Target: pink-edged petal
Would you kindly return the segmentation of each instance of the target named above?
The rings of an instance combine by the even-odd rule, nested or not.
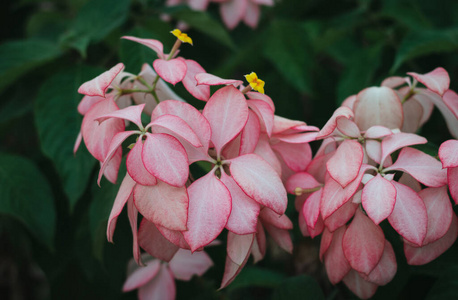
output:
[[[368,275],[375,267],[379,262],[382,256],[384,249],[385,238],[382,229],[371,221],[361,210],[357,210],[354,218],[344,234],[342,245],[344,254],[352,268],[357,271]]]
[[[143,145],[142,160],[147,171],[159,179],[171,185],[178,187],[184,186],[188,178],[189,172],[188,161],[185,149],[183,147],[177,139],[167,134],[154,134],[146,133],[147,137]]]
[[[235,0],[223,2],[220,6],[220,11],[223,21],[227,28],[231,30],[235,28],[242,19],[246,10],[247,2],[246,0]]]
[[[154,119],[148,126],[149,128],[150,126],[153,133],[166,133],[176,137],[178,136],[184,139],[188,142],[195,147],[201,147],[203,146],[200,141],[199,138],[189,125],[185,121],[178,117],[173,115],[168,115],[166,114]]]
[[[442,96],[448,89],[450,84],[450,79],[447,71],[441,67],[439,67],[428,73],[424,74],[420,74],[412,72],[406,74],[410,75],[420,82],[424,84],[427,88],[436,93]]]
[[[81,131],[79,132],[74,145],[73,150],[73,154],[76,155],[76,153],[81,143],[82,139],[82,135]]]
[[[408,264],[413,265],[422,265],[430,262],[438,257],[451,247],[456,240],[458,235],[458,222],[457,218],[455,214],[453,214],[451,224],[447,232],[443,237],[436,241],[432,243],[426,245],[422,247],[414,247],[408,243],[404,243],[404,251]]]
[[[193,182],[188,188],[189,199],[188,220],[188,230],[183,233],[185,239],[193,251],[199,248],[207,245],[215,239],[221,232],[224,228],[228,220],[231,210],[231,194],[224,184],[217,178],[212,171],[206,175]]]
[[[264,258],[266,251],[266,237],[264,229],[260,221],[257,224],[257,231],[255,235],[255,239],[254,239],[251,252],[253,256],[254,262],[255,263],[256,263]]]
[[[275,135],[283,134],[283,133],[292,131],[296,128],[298,127],[307,126],[305,122],[296,120],[292,120],[276,115],[274,115],[274,124],[272,133]]]
[[[323,189],[321,204],[321,213],[324,220],[325,220],[349,200],[351,199],[356,192],[359,186],[363,176],[366,171],[372,167],[367,165],[363,165],[356,179],[350,184],[346,188],[342,188],[342,186],[332,178],[328,178]]]
[[[395,151],[404,147],[419,144],[427,144],[427,139],[416,134],[399,132],[395,134],[388,136],[384,138],[381,144],[382,150],[382,155],[381,160],[383,163],[388,156]]]
[[[352,95],[348,97],[342,102],[341,106],[351,108],[349,109],[353,110],[355,101],[356,101],[356,95]]]
[[[259,5],[249,1],[247,1],[247,5],[244,17],[243,16],[243,21],[249,26],[253,29],[257,27],[260,17],[260,9]]]
[[[105,168],[103,174],[108,181],[114,184],[116,184],[119,169],[122,159],[122,149],[118,148],[114,155],[112,157],[109,161],[107,166]],[[102,163],[100,163],[100,164],[102,168]]]
[[[232,86],[227,86],[220,89],[211,96],[204,109],[203,114],[210,124],[212,132],[211,140],[213,143],[218,154],[220,154],[222,148],[230,141],[239,134],[247,122],[248,118],[248,107],[245,98],[242,93]]]
[[[351,120],[344,117],[341,117],[337,118],[337,129],[343,134],[348,137],[350,137],[357,138],[361,136],[361,133],[357,125]]]
[[[124,131],[125,126],[123,120],[117,119],[111,119],[101,124],[95,120],[101,115],[118,110],[118,108],[112,98],[106,98],[108,99],[96,103],[87,113],[83,119],[81,130],[86,147],[91,154],[98,160],[102,162],[104,161],[107,155],[112,138],[119,132]]]
[[[450,193],[453,200],[454,200],[455,204],[458,204],[458,167],[454,167],[456,168],[449,168],[447,171],[448,184]]]
[[[381,86],[390,87],[388,88],[393,88],[393,89],[405,84],[409,84],[409,78],[407,77],[393,76],[387,78],[382,81]]]
[[[201,276],[214,264],[208,254],[203,251],[197,251],[193,253],[188,250],[180,249],[169,263],[169,266],[174,275],[175,278],[180,280],[189,281],[193,275]]]
[[[458,140],[449,140],[443,143],[442,143],[439,149],[439,157],[442,163],[443,168],[447,168],[458,167]]]
[[[178,188],[167,184],[159,180],[155,186],[147,186],[137,185],[134,190],[134,202],[139,212],[149,221],[168,228],[172,230],[186,230],[188,208],[188,196],[185,187]]]
[[[371,219],[377,225],[389,216],[393,210],[395,205],[396,197],[396,189],[389,181],[384,178],[378,173],[376,176],[366,183],[362,191],[362,204],[367,214]]]
[[[240,80],[230,79],[224,79],[209,73],[200,73],[195,75],[195,79],[197,83],[197,85],[206,85],[210,86],[219,85],[227,85],[231,84],[235,87],[237,87],[244,83]]]
[[[348,288],[357,296],[362,299],[368,299],[372,297],[375,293],[378,287],[378,285],[365,280],[361,277],[357,271],[351,270],[343,279],[343,281]]]
[[[361,145],[358,141],[354,140],[345,140],[337,149],[337,150],[330,160],[327,162],[326,167],[331,177],[335,180],[344,188],[350,183],[357,177],[363,161],[364,154],[363,149]]]
[[[446,170],[442,169],[441,162],[417,149],[407,147],[407,148],[402,149],[395,163],[385,170],[387,171],[392,170],[400,170],[408,173],[418,181],[430,187],[439,187],[445,185],[447,182],[447,177]]]
[[[247,256],[249,256],[253,241],[254,241],[254,234],[240,235],[230,232],[228,232],[227,239],[227,255],[232,261],[238,265],[242,265],[245,260]]]
[[[105,99],[105,97],[99,96],[84,96],[78,105],[77,109],[80,114],[84,116],[92,107],[92,106],[101,101]]]
[[[403,173],[398,181],[398,182],[407,186],[413,190],[418,193],[422,189],[421,184],[408,173]]]
[[[145,105],[146,104],[139,104],[141,105],[137,105],[129,106],[125,108],[111,112],[112,113],[105,114],[101,116],[96,119],[99,123],[101,123],[111,118],[117,118],[127,120],[132,122],[138,126],[139,128],[143,128],[141,120],[141,114]]]
[[[310,174],[306,172],[300,172],[291,176],[286,183],[286,190],[291,194],[296,194],[296,188],[307,189],[312,189],[321,186],[321,184]]]
[[[134,187],[136,183],[128,174],[126,174],[121,184],[114,202],[110,215],[108,219],[107,232],[107,238],[109,242],[113,243],[113,236],[116,226],[117,218],[121,212],[125,204],[131,195]]]
[[[136,131],[127,131],[123,132],[120,132],[115,135],[111,141],[106,157],[101,166],[99,173],[97,182],[100,187],[100,183],[102,176],[110,161],[116,153],[116,152],[121,149],[119,148],[124,141],[130,136],[138,132]]]
[[[124,283],[122,290],[123,292],[127,292],[138,288],[146,284],[155,277],[158,273],[160,269],[161,264],[159,260],[155,259],[149,261],[147,265],[143,267],[137,266],[135,270],[130,274]]]
[[[118,63],[117,65],[93,79],[82,84],[78,89],[78,93],[83,94],[89,96],[96,96],[105,97],[106,91],[112,82],[119,73],[124,69],[124,65],[122,63]]]
[[[443,116],[446,122],[448,128],[451,134],[454,138],[458,138],[458,96],[453,90],[449,90],[445,93],[443,97],[442,97],[435,93],[428,90],[422,90],[422,94],[424,95],[425,100],[433,103],[439,109]]]
[[[343,117],[348,119],[353,118],[354,114],[352,110],[350,108],[346,107],[339,107],[333,114],[331,117],[318,134],[316,139],[322,139],[326,137],[327,137],[333,133],[337,126],[337,119]]]
[[[187,71],[185,76],[182,82],[187,91],[191,94],[197,99],[204,101],[208,100],[210,96],[210,86],[201,85],[199,86],[195,78],[196,74],[206,72],[201,65],[195,61],[187,59],[185,62],[187,66]]]
[[[370,127],[364,134],[364,137],[367,139],[379,139],[393,134],[393,133],[389,128],[382,126],[376,126],[378,125]]]
[[[447,90],[444,94],[442,100],[443,98],[443,101],[453,115],[457,118],[458,118],[458,95],[455,91],[451,90]]]
[[[143,149],[143,142],[141,138],[139,138],[134,146],[129,153],[126,160],[127,171],[134,181],[135,180],[138,184],[149,186],[157,184],[157,181],[155,177],[147,171],[144,165],[141,157]]]
[[[307,199],[302,208],[304,217],[308,227],[310,227],[314,229],[320,215],[320,203],[321,199],[322,189],[319,190],[311,194]]]
[[[141,223],[138,233],[138,237],[139,245],[152,256],[164,261],[170,261],[178,250],[178,246],[175,245],[166,239],[158,230],[154,224],[148,221],[144,218]]]
[[[396,93],[391,88],[385,87],[370,87],[365,89],[358,94],[354,105],[355,123],[357,124],[361,131],[365,131],[372,126],[379,125],[387,127],[391,129],[400,128],[402,127],[403,119],[403,113],[401,101]]]
[[[412,243],[419,246],[422,245],[427,233],[427,227],[428,221],[426,208],[424,203],[417,193],[405,185],[392,181],[392,183],[395,187],[397,191],[395,206],[391,214],[388,218],[389,222],[395,230],[407,240]]]
[[[274,112],[269,105],[265,102],[261,100],[258,100],[254,99],[252,100],[247,100],[248,105],[251,109],[251,110],[255,112],[258,117],[260,121],[261,127],[262,132],[266,132],[269,137],[271,136],[273,127],[274,125]]]
[[[227,175],[223,172],[221,175],[221,180],[230,192],[232,200],[232,209],[228,220],[226,226],[226,228],[234,233],[241,235],[248,234],[256,232],[257,221],[260,210],[260,205],[244,193],[231,177]]]
[[[294,144],[282,142],[279,142],[271,145],[272,149],[278,153],[289,168],[296,172],[304,171],[309,164],[312,158],[312,152],[309,143]]]
[[[314,228],[308,227],[307,225],[307,231],[309,235],[312,239],[320,235],[323,231],[325,227],[324,224],[324,222],[321,216],[318,219],[317,223],[316,223]]]
[[[342,280],[351,269],[351,267],[344,255],[342,244],[344,234],[346,230],[346,226],[343,226],[335,231],[334,233],[328,233],[323,246],[328,247],[324,252],[324,262],[327,274],[329,279],[332,284],[336,284]],[[325,234],[322,235],[325,237]]]
[[[230,257],[226,256],[225,270],[223,276],[222,282],[220,288],[221,289],[222,289],[228,286],[236,277],[241,271],[248,260],[249,256],[249,252],[246,256],[245,260],[240,265],[232,261]]]
[[[386,285],[388,283],[393,279],[395,275],[397,270],[397,266],[395,253],[391,244],[389,241],[385,240],[385,246],[384,251],[382,257],[377,265],[367,277],[362,274],[364,279],[368,281],[376,284],[380,286]]]
[[[304,132],[306,133],[301,133],[284,135],[276,136],[275,138],[281,141],[288,143],[296,143],[294,144],[301,143],[308,143],[316,140],[317,132]]]
[[[381,142],[380,142],[376,140],[366,140],[364,147],[364,151],[365,150],[368,157],[378,164],[382,163],[381,162],[382,151],[381,146]],[[388,159],[387,159],[385,163],[385,165],[387,165]]]
[[[246,93],[246,97],[247,95],[249,99],[254,99],[261,100],[265,102],[269,105],[273,112],[275,112],[275,107],[273,101],[270,97],[265,94],[262,94],[258,92],[252,91],[250,91]],[[277,116],[273,117],[276,118]],[[279,118],[281,118],[280,116]]]
[[[278,175],[268,163],[260,157],[254,154],[247,154],[230,160],[230,171],[232,176],[236,182],[246,194],[257,202],[270,208],[280,215],[285,212],[287,203],[287,196],[286,191]]]
[[[269,138],[264,134],[262,134],[259,138],[258,142],[254,151],[254,153],[258,155],[268,162],[280,177],[282,174],[282,164],[277,156],[272,149],[269,142]]]
[[[330,246],[333,239],[333,233],[331,232],[326,228],[325,228],[321,237],[320,246],[319,257],[322,262],[323,260],[323,259],[326,253]],[[346,226],[343,226],[342,231],[343,229],[342,236],[343,238],[343,234],[346,229]],[[338,245],[340,244],[340,248],[341,246],[341,241]]]
[[[164,56],[163,49],[163,45],[160,41],[152,39],[146,39],[138,38],[130,36],[123,36],[122,38],[136,42],[148,47],[157,53],[157,54],[159,58],[163,58]]]
[[[423,107],[420,103],[414,99],[411,99],[403,103],[404,121],[401,130],[402,132],[415,133],[422,124],[422,118],[424,114]]]
[[[447,187],[444,186],[439,188],[428,188],[424,189],[418,193],[423,200],[425,204],[427,212],[428,220],[427,234],[423,242],[424,245],[434,242],[444,236],[448,230],[452,221],[452,215],[454,214],[447,191]]]
[[[167,264],[161,264],[160,270],[153,280],[147,284],[139,288],[138,292],[138,296],[140,300],[144,300],[148,299],[155,300],[174,300],[176,296],[176,290],[175,281],[173,275],[168,268]]]
[[[129,199],[127,203],[127,210],[129,222],[130,224],[133,237],[133,255],[134,259],[137,263],[137,264],[142,266],[144,265],[141,259],[141,254],[138,241],[138,211],[135,206],[133,201],[133,197],[129,197]]]
[[[156,225],[157,230],[162,234],[162,236],[172,243],[180,248],[188,250],[190,250],[189,246],[184,238],[183,234],[181,231],[171,230],[165,227],[158,225]]]
[[[153,63],[154,69],[159,76],[164,80],[174,85],[179,82],[183,80],[186,74],[187,70],[187,65],[183,60],[179,59],[163,60],[165,59],[156,59]]]
[[[353,203],[353,201],[348,201],[344,204],[332,214],[328,217],[325,219],[324,224],[329,231],[334,232],[334,231],[348,223],[349,220],[354,216],[355,212],[358,207],[358,204]],[[353,198],[353,200],[356,195],[356,193]]]
[[[266,230],[272,238],[282,249],[291,254],[292,254],[293,249],[293,245],[289,231],[284,229],[281,229],[269,224],[264,224],[264,226]]]
[[[275,227],[280,229],[289,230],[293,228],[293,225],[290,219],[284,214],[283,215],[279,215],[270,209],[265,207],[264,207],[261,211],[260,215],[259,215],[263,225],[267,225],[269,224]]]
[[[242,155],[250,153],[253,153],[259,140],[260,134],[260,123],[259,119],[254,112],[250,109],[248,120],[244,128],[241,133],[240,142],[240,149],[238,155]]]
[[[314,159],[311,161],[306,170],[306,172],[307,172],[313,176],[318,182],[323,183],[325,182],[325,176],[327,176],[326,164],[328,160],[332,157],[333,153],[334,152],[330,152],[330,153],[322,155],[316,155]]]

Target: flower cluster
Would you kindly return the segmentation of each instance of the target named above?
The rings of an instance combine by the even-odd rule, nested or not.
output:
[[[78,109],[84,116],[75,152],[82,138],[88,150],[101,164],[98,182],[105,176],[111,183],[116,181],[123,154],[127,151],[125,162],[127,171],[118,191],[108,222],[107,237],[112,242],[118,216],[126,204],[133,235],[133,256],[139,265],[143,264],[140,247],[150,255],[166,262],[172,262],[181,251],[200,251],[215,240],[224,229],[228,229],[226,266],[221,288],[230,283],[242,269],[251,254],[258,262],[266,253],[266,230],[279,245],[288,252],[292,252],[292,243],[288,230],[292,229],[292,223],[284,213],[287,206],[287,193],[282,180],[294,172],[303,171],[312,158],[308,142],[315,139],[318,128],[275,116],[275,106],[269,96],[251,90],[264,91],[264,83],[254,72],[247,76],[250,85],[245,88],[239,80],[220,78],[206,72],[197,62],[177,56],[178,50],[183,42],[192,43],[191,38],[177,30],[173,30],[177,40],[170,54],[163,53],[163,45],[160,41],[130,37],[123,38],[145,45],[156,52],[158,57],[151,66],[145,64],[139,75],[124,73],[122,63],[80,86],[79,92],[85,95]],[[171,91],[166,82],[175,85],[181,81],[192,97],[207,102],[202,112],[185,102]],[[196,162],[208,164],[207,174],[196,179],[190,171],[190,165]],[[150,114],[150,122],[144,126],[141,114]],[[124,148],[122,143],[134,137],[133,143]],[[151,263],[146,268],[156,275],[158,267],[151,267]],[[210,95],[210,86],[223,86]],[[139,213],[143,217],[138,228]]]
[[[413,77],[391,77],[382,82],[381,87],[370,87],[346,99],[317,135],[317,139],[323,139],[322,145],[305,171],[296,173],[287,180],[288,192],[297,194],[296,207],[300,214],[300,227],[304,235],[314,237],[322,233],[320,252],[320,257],[324,262],[330,281],[334,284],[343,281],[359,298],[370,298],[379,286],[387,284],[395,276],[397,266],[392,244],[386,239],[380,223],[386,220],[403,239],[405,256],[410,265],[422,265],[434,260],[452,245],[458,234],[458,220],[452,209],[452,205],[448,193],[448,189],[456,203],[457,197],[457,186],[458,146],[456,140],[447,141],[440,148],[439,155],[442,162],[414,147],[427,143],[426,139],[414,133],[428,120],[435,106],[442,112],[452,135],[458,138],[458,95],[449,88],[449,77],[444,69],[438,68],[427,74],[408,73]],[[426,88],[416,87],[420,81]]]
[[[224,23],[228,29],[234,29],[242,20],[244,23],[252,28],[256,28],[260,19],[261,5],[268,6],[274,6],[274,0],[167,0],[165,6],[175,6],[185,4],[189,6],[193,10],[202,11],[206,10],[210,2],[219,3],[220,14]]]

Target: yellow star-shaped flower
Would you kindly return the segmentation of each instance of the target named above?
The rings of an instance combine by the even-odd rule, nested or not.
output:
[[[192,39],[185,33],[183,33],[178,29],[174,29],[174,30],[170,32],[175,36],[181,41],[185,43],[189,43],[189,44],[193,45]]]
[[[263,94],[264,94],[264,88],[265,82],[257,77],[257,75],[255,72],[251,72],[250,74],[244,76],[252,88],[253,89]]]

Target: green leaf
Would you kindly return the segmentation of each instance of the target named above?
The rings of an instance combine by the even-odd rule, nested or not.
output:
[[[456,51],[458,48],[458,28],[451,28],[453,29],[441,30],[426,30],[414,32],[411,33],[406,36],[401,43],[393,65],[390,72],[394,73],[405,61],[415,58],[426,55]]]
[[[27,40],[21,40],[4,43],[0,46],[0,92],[9,85],[25,73],[58,57],[61,53],[57,45],[51,42],[37,39],[31,39]]]
[[[104,246],[107,242],[106,234],[107,222],[109,216],[116,196],[125,173],[126,173],[125,160],[122,160],[120,168],[117,183],[115,186],[106,180],[102,180],[100,188],[94,181],[92,188],[93,200],[91,203],[89,210],[89,224],[91,236],[93,240],[93,248],[94,256],[102,262]]]
[[[455,269],[451,272],[447,272],[437,279],[435,283],[430,290],[426,296],[426,300],[439,300],[456,299],[458,294],[458,279],[456,276],[458,269]]]
[[[118,0],[114,1],[110,0],[91,0],[84,5],[79,12],[72,27],[62,38],[61,42],[67,46],[78,50],[84,58],[86,54],[86,49],[90,42],[101,40],[108,35],[111,31],[124,23],[129,12],[130,0]]]
[[[36,99],[34,108],[36,125],[38,130],[42,151],[53,163],[60,177],[64,190],[70,201],[71,210],[84,192],[94,165],[95,161],[82,144],[75,156],[73,153],[73,147],[81,126],[82,118],[77,111],[77,106],[83,96],[77,93],[78,87],[84,82],[94,77],[103,72],[102,70],[86,67],[69,70],[56,74],[45,82],[41,88]]]
[[[21,221],[36,238],[38,240],[52,249],[55,229],[55,215],[53,195],[49,185],[44,176],[36,166],[32,162],[25,158],[0,152],[0,212],[11,215]]]
[[[307,36],[307,32],[299,23],[290,21],[274,21],[271,25],[268,31],[264,52],[265,57],[275,66],[284,78],[301,93],[311,93],[311,71],[313,59],[311,51],[312,47]]]
[[[285,277],[285,275],[268,269],[264,269],[257,267],[245,267],[232,283],[227,288],[229,291],[241,288],[249,287],[254,286],[261,287],[274,288],[278,286],[282,281]]]
[[[194,11],[187,9],[179,9],[174,12],[172,10],[171,15],[176,19],[184,21],[194,29],[214,39],[224,45],[232,49],[235,49],[235,46],[230,36],[227,31],[222,25],[222,24],[216,21],[206,12]]]
[[[315,299],[313,300],[325,299],[322,291],[316,280],[310,276],[304,275],[300,275],[302,276],[291,277],[279,283],[279,287],[275,290],[272,299],[275,300],[292,300]]]
[[[347,59],[347,63],[345,71],[341,75],[337,90],[337,96],[338,104],[342,103],[347,97],[357,93],[372,83],[374,79],[375,72],[380,65],[383,46],[382,43],[371,47],[367,49],[364,48],[350,54]]]

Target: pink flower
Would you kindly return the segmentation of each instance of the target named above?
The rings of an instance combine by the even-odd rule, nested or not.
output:
[[[123,291],[127,292],[138,288],[138,299],[159,300],[174,300],[176,295],[175,279],[189,281],[194,275],[201,276],[214,264],[209,256],[204,251],[191,253],[190,251],[180,249],[169,262],[165,263],[148,255],[141,256],[147,265],[144,267],[139,267],[132,259],[128,265],[128,276],[123,287]]]
[[[227,28],[233,29],[242,21],[247,25],[252,28],[256,28],[260,18],[260,6],[263,5],[269,6],[273,6],[274,4],[273,0],[213,0],[211,1],[221,3],[220,7],[220,11],[223,21]]]
[[[448,140],[441,145],[439,151],[439,157],[442,163],[443,168],[447,168],[447,178],[449,190],[452,197],[456,204],[458,204],[458,140]]]

